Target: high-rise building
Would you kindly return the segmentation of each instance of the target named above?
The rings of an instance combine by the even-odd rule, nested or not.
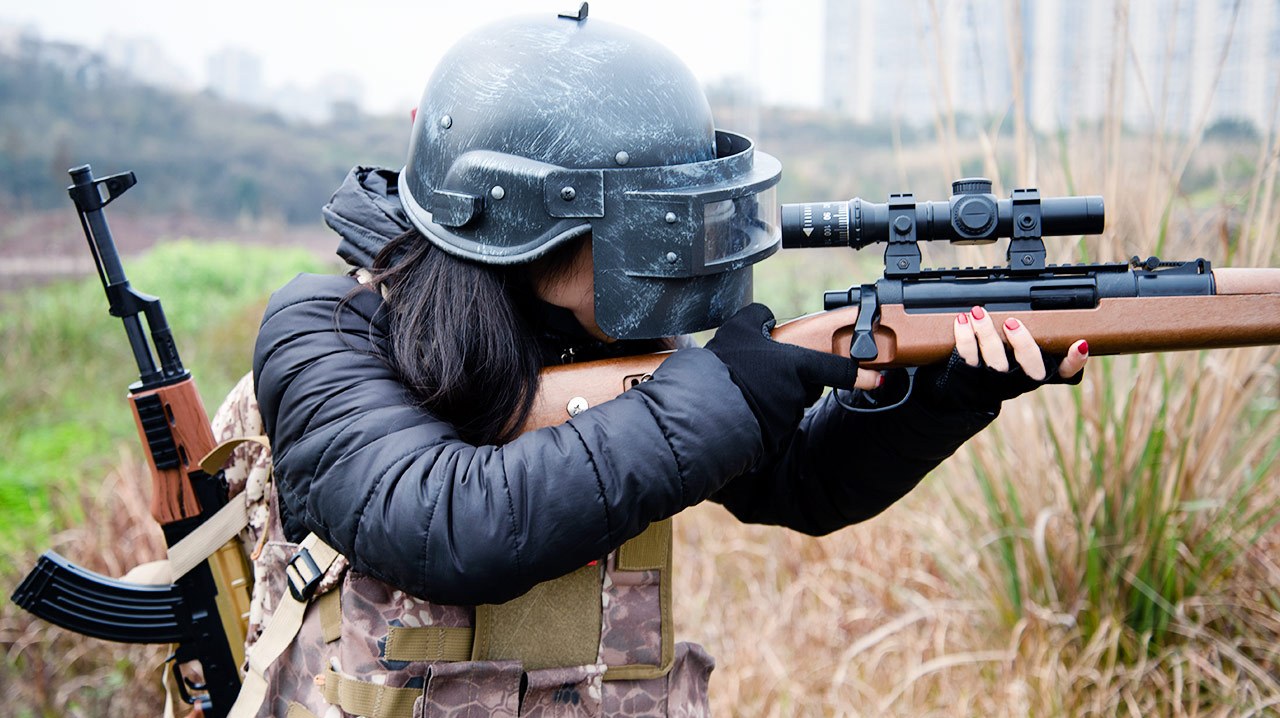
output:
[[[931,124],[938,113],[993,118],[1012,112],[1019,95],[1030,125],[1042,131],[1053,131],[1121,112],[1126,125],[1144,128],[1160,126],[1175,132],[1194,132],[1220,120],[1242,120],[1260,129],[1273,127],[1280,70],[1280,0],[1146,0],[1126,3],[1115,0],[916,0],[910,3],[881,0],[827,0],[824,33],[824,105],[863,122],[895,120],[917,125]]]
[[[102,45],[102,52],[108,62],[137,80],[149,84],[172,89],[186,89],[192,86],[191,80],[157,40],[151,37],[135,36],[129,37],[109,36]]]
[[[228,99],[249,104],[262,104],[267,102],[263,76],[263,65],[261,57],[249,51],[236,48],[225,48],[208,57],[207,64],[208,85],[211,90]]]

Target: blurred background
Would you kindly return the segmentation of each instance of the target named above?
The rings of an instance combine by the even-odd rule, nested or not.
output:
[[[736,523],[718,506],[696,507],[677,521],[679,635],[706,645],[718,661],[711,690],[717,715],[1274,715],[1280,712],[1280,434],[1277,430],[1277,349],[1260,348],[1094,360],[1081,387],[1055,387],[1009,403],[995,425],[956,454],[907,499],[870,522],[818,539]],[[400,166],[416,97],[438,58],[456,39],[494,18],[520,12],[569,12],[577,3],[216,3],[3,2],[0,6],[0,533],[0,587],[7,595],[45,547],[110,576],[164,553],[147,513],[149,485],[123,395],[135,372],[124,336],[110,317],[65,188],[68,167],[90,162],[99,176],[133,169],[140,183],[108,213],[134,286],[163,298],[186,363],[195,371],[210,411],[248,368],[253,339],[267,295],[299,271],[341,271],[318,210],[354,164]],[[1280,0],[966,0],[629,3],[597,0],[590,17],[628,25],[669,45],[703,79],[719,125],[749,134],[784,163],[782,202],[816,201],[911,191],[920,199],[945,199],[953,178],[987,175],[1002,193],[1037,185],[1045,195],[1103,194],[1109,223],[1103,236],[1048,240],[1054,261],[1123,261],[1134,255],[1209,260],[1218,266],[1278,266]],[[0,609],[2,714],[24,716],[143,714],[161,706],[161,649],[102,645],[38,623],[6,602]],[[823,290],[874,280],[881,257],[836,250],[798,250],[773,257],[757,270],[757,297],[785,316],[818,310]],[[996,247],[926,249],[933,264],[993,264],[1004,260]],[[858,456],[849,456],[850,481],[859,480]]]

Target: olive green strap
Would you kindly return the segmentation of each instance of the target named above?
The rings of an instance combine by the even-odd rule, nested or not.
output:
[[[583,567],[565,576],[539,584],[522,596],[501,605],[481,605],[476,607],[475,632],[472,660],[520,660],[526,670],[594,664],[598,656],[602,618],[601,565]]]
[[[672,525],[671,518],[652,524],[640,535],[630,540],[619,549],[615,558],[616,569],[622,571],[659,570],[660,664],[628,664],[608,667],[603,677],[605,681],[626,680],[645,680],[666,676],[674,664],[674,628],[672,612]]]
[[[669,564],[672,535],[672,522],[670,518],[650,524],[645,531],[624,543],[618,550],[616,560],[618,570],[630,571],[657,570],[667,568]]]
[[[473,647],[474,629],[470,627],[454,627],[436,626],[414,627],[390,626],[385,648],[385,660],[414,662],[423,661],[466,661],[471,658]]]
[[[539,584],[522,596],[504,604],[476,606],[474,638],[470,659],[491,661],[518,660],[526,670],[593,664],[598,660],[602,619],[601,568],[597,565],[584,567],[568,575]],[[617,569],[627,571],[660,570],[659,606],[661,626],[660,665],[636,664],[609,667],[604,680],[642,679],[666,676],[674,662],[674,628],[672,618],[671,519],[652,523],[643,533],[622,544],[615,558]],[[445,652],[433,653],[430,644],[447,640],[445,634],[424,633],[411,639],[410,630],[392,626],[387,646],[387,658],[394,660],[467,660],[445,656]],[[392,640],[406,641],[403,654],[391,656]],[[465,646],[466,638],[460,634],[447,637],[457,647]],[[449,630],[442,627],[427,627],[439,631]],[[402,631],[405,638],[396,638]]]
[[[363,681],[345,676],[328,667],[323,675],[322,691],[325,700],[348,713],[366,718],[412,718],[415,701],[423,694],[423,689],[399,688]]]
[[[291,586],[283,591],[275,611],[269,619],[262,634],[248,654],[248,668],[236,701],[229,714],[230,718],[247,718],[257,715],[264,701],[269,687],[265,675],[269,668],[294,640],[301,627],[309,604],[307,600],[299,600],[293,594],[297,587],[318,582],[339,555],[336,550],[324,543],[314,534],[309,534],[299,546],[299,555],[306,553],[314,565],[314,573],[310,564],[298,568],[292,561],[285,571]],[[293,585],[296,576],[300,583]]]
[[[290,702],[288,710],[286,714],[286,718],[318,718],[310,711],[304,706],[296,702]]]
[[[263,434],[254,436],[238,437],[226,440],[216,446],[200,460],[199,465],[205,473],[213,475],[223,468],[233,451],[241,445],[248,442],[257,443],[269,450],[270,446],[269,438]]]
[[[342,619],[341,606],[341,586],[335,586],[334,588],[315,599],[316,609],[319,614],[323,638],[326,643],[331,643],[341,638]]]

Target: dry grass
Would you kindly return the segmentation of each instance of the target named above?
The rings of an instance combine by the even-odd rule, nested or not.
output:
[[[6,706],[0,714],[15,716],[106,716],[159,714],[164,703],[159,668],[171,647],[116,644],[83,637],[44,623],[7,600],[0,607],[0,648],[4,653],[4,668],[0,672],[0,691]],[[80,496],[59,496],[53,512],[62,518],[77,516],[76,522],[62,521],[60,525],[75,526],[54,536],[51,548],[87,569],[109,576],[120,576],[136,565],[165,556],[163,537],[149,512],[150,478],[145,464],[135,457],[122,454],[117,468],[99,484],[84,487]],[[35,554],[11,556],[13,564],[24,571],[35,563]]]
[[[819,540],[738,523],[716,506],[687,511],[679,530],[677,612],[681,636],[702,641],[719,660],[711,691],[718,715],[1247,716],[1280,714],[1280,432],[1279,349],[1263,348],[1094,360],[1081,388],[1045,390],[1008,404],[998,423],[968,444],[910,497],[872,521]],[[1207,110],[1189,136],[1157,130],[1139,137],[1124,132],[1119,120],[1125,92],[1142,92],[1160,116],[1169,80],[1138,71],[1138,86],[1124,87],[1127,3],[1118,3],[1107,121],[1074,125],[1056,137],[1033,139],[1019,120],[1026,102],[1015,86],[1012,138],[999,119],[969,140],[959,137],[944,94],[939,100],[938,147],[898,153],[900,176],[933,188],[956,174],[956,168],[980,163],[1002,194],[1015,186],[1036,185],[1047,195],[1103,193],[1108,205],[1108,230],[1102,238],[1046,240],[1054,261],[1114,261],[1157,253],[1165,259],[1210,258],[1217,267],[1277,265],[1280,146],[1272,127],[1259,142],[1202,143]],[[936,264],[991,264],[994,252],[934,250]],[[1251,180],[1233,182],[1224,168],[1242,162],[1253,169]]]
[[[992,434],[930,479],[931,483],[878,519],[818,540],[775,529],[740,525],[719,507],[703,506],[687,512],[679,523],[677,622],[680,636],[703,642],[720,663],[711,686],[716,715],[803,715],[1020,716],[1139,715],[1205,716],[1274,715],[1280,708],[1280,616],[1275,598],[1280,576],[1274,557],[1280,534],[1275,528],[1242,549],[1234,564],[1201,593],[1181,600],[1161,646],[1134,632],[1122,614],[1103,612],[1093,627],[1080,625],[1089,610],[1083,576],[1073,574],[1081,560],[1069,549],[1079,540],[1049,464],[1041,475],[1023,475],[1018,487],[1045,490],[1047,502],[1030,504],[1031,522],[1016,536],[1022,582],[1051,595],[1027,602],[1020,617],[1011,615],[997,545],[1004,537],[984,519],[970,462],[994,448],[1000,438]],[[1000,428],[1025,440],[1026,411],[1009,411]],[[1256,502],[1273,507],[1280,498],[1273,473]],[[1149,650],[1128,650],[1136,642]]]
[[[1280,716],[1280,421],[1276,347],[1094,361],[1081,388],[1047,390],[1009,404],[997,424],[967,445],[918,490],[877,519],[821,539],[738,523],[716,505],[697,506],[677,521],[677,635],[704,643],[720,664],[711,681],[716,715]],[[1138,86],[1123,86],[1123,50],[1112,64],[1111,119],[1035,139],[1021,121],[1025,98],[1013,98],[1013,139],[994,126],[960,138],[954,117],[944,110],[936,119],[941,143],[900,151],[898,173],[923,199],[977,161],[1003,192],[1034,183],[1047,195],[1100,192],[1108,199],[1108,231],[1101,239],[1049,241],[1055,261],[1112,260],[1155,253],[1168,258],[1208,257],[1220,266],[1277,265],[1280,148],[1273,128],[1255,145],[1201,144],[1206,112],[1190,137],[1156,131],[1140,138],[1122,132],[1119,109],[1125,92],[1143,92],[1159,116],[1168,80],[1138,73]],[[0,640],[8,658],[0,689],[21,715],[131,715],[147,713],[162,700],[154,671],[163,651],[82,640],[39,624],[7,603],[0,611]],[[124,460],[122,470],[84,501],[85,524],[58,537],[57,548],[88,567],[115,576],[163,549],[150,528],[137,462]],[[866,268],[855,260],[789,268],[785,279],[765,285],[766,302],[810,311],[829,275]],[[1243,186],[1232,185],[1220,169],[1244,152],[1255,173]],[[1198,198],[1183,193],[1190,174],[1216,182]],[[971,254],[937,264],[976,263]],[[1117,21],[1115,43],[1123,49],[1127,40]]]

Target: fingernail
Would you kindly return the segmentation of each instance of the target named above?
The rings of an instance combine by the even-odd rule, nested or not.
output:
[[[1014,318],[1008,318],[1005,323],[1005,328],[1010,331],[1015,331],[1021,326],[1019,321]]]
[[[963,325],[968,323],[968,318],[966,313],[961,313],[957,315],[957,319],[958,323]]]
[[[1088,344],[1086,340],[1081,340],[1078,346],[1078,350],[1079,354],[1084,355],[1088,355],[1089,349]]]
[[[975,306],[971,311],[972,316],[976,320],[981,320],[985,317],[985,313],[981,306]]]
[[[880,374],[877,379],[877,385],[876,383],[877,388],[882,386],[885,382],[885,378],[884,374]]]

